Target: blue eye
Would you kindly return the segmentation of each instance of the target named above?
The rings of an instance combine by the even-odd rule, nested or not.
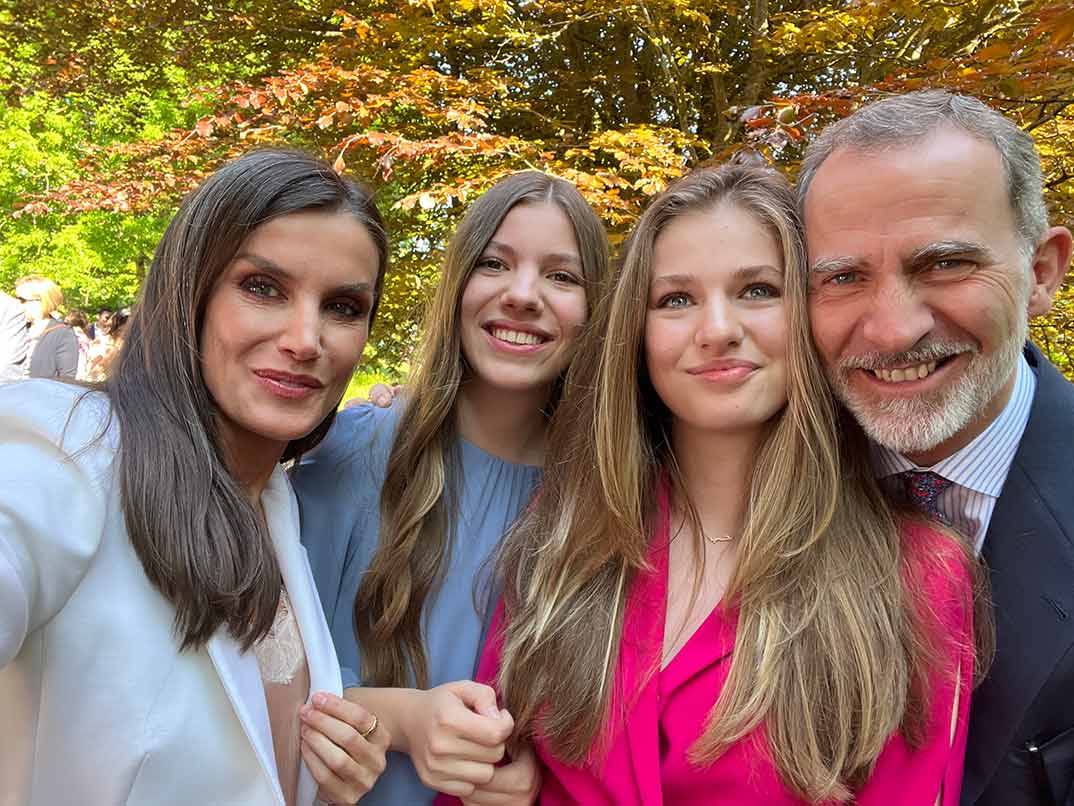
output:
[[[971,269],[974,265],[971,261],[964,258],[945,258],[937,260],[933,263],[932,267],[938,270],[947,271],[963,271]]]
[[[676,309],[687,307],[691,303],[691,299],[687,294],[680,292],[673,292],[662,297],[656,307]]]
[[[852,271],[843,271],[834,273],[828,278],[827,282],[834,285],[847,285],[853,283],[857,278],[856,272]]]
[[[748,299],[775,299],[781,297],[781,290],[769,283],[753,283],[745,288],[743,294]]]

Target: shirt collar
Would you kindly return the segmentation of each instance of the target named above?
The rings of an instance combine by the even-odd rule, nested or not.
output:
[[[1036,378],[1023,353],[1017,363],[1015,384],[1009,400],[997,418],[970,443],[931,467],[920,467],[904,456],[883,446],[870,442],[872,464],[878,478],[886,478],[905,471],[919,471],[930,470],[961,486],[998,499],[1028,421],[1036,386]]]

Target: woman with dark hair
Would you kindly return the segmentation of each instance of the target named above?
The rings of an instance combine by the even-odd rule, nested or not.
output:
[[[51,381],[29,381],[0,389],[0,689],[5,736],[0,746],[0,781],[15,803],[47,806],[72,800],[96,804],[312,804],[316,794],[333,801],[355,802],[384,767],[388,735],[364,709],[341,699],[340,672],[299,537],[297,505],[280,463],[315,445],[327,432],[373,323],[387,261],[387,233],[370,195],[317,160],[293,151],[255,151],[222,167],[185,200],[158,248],[115,366],[105,382],[89,389]]]
[[[414,805],[432,802],[437,790],[499,803],[517,789],[524,799],[535,778],[525,759],[497,768],[513,722],[498,709],[492,690],[471,681],[488,614],[487,592],[480,592],[481,571],[539,480],[549,416],[558,399],[559,384],[607,267],[607,242],[600,220],[571,183],[532,170],[505,177],[474,202],[463,217],[446,251],[440,282],[425,318],[423,343],[405,395],[388,410],[367,406],[345,410],[325,442],[297,468],[294,479],[301,507],[303,536],[343,667],[361,675],[362,686],[346,692],[387,724],[396,753],[368,799],[372,803]]]

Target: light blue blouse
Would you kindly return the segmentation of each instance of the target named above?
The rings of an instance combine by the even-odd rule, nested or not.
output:
[[[347,686],[356,684],[360,673],[359,649],[354,636],[352,608],[357,587],[378,546],[379,498],[396,424],[403,410],[398,402],[390,409],[362,406],[341,411],[325,440],[298,465],[291,478],[300,504],[302,535]],[[426,649],[431,686],[473,677],[492,605],[488,580],[493,568],[489,558],[530,497],[540,477],[540,468],[503,461],[460,439],[457,446],[455,476],[459,485],[457,525],[451,539],[449,567],[425,609]],[[422,785],[407,755],[391,752],[387,768],[374,787],[362,800],[362,804],[431,804],[436,794]]]

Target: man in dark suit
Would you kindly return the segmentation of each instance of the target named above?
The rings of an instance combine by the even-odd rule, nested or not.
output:
[[[28,363],[28,340],[26,328],[26,320],[20,303],[14,298],[0,291],[0,383],[17,380],[25,376],[25,368]]]
[[[1049,225],[1043,200],[1040,161],[1032,139],[1004,117],[974,99],[934,90],[879,100],[827,129],[808,150],[798,182],[809,250],[810,314],[815,340],[834,388],[874,443],[875,468],[881,483],[893,496],[905,495],[963,532],[989,566],[998,648],[988,678],[973,694],[962,806],[1074,806],[1074,387],[1027,341],[1029,317],[1047,312],[1071,261],[1072,239],[1068,229]]]

